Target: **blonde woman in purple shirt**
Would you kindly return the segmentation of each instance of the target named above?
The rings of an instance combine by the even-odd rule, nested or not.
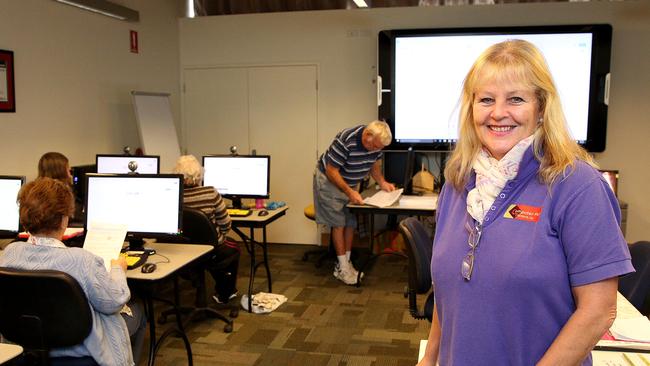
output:
[[[570,136],[555,85],[541,52],[530,43],[522,40],[510,40],[491,46],[476,60],[466,77],[462,93],[459,140],[445,170],[446,183],[439,198],[431,269],[435,300],[434,316],[425,355],[418,366],[453,365],[591,365],[590,350],[613,323],[616,312],[617,277],[633,271],[626,243],[618,226],[620,211],[615,197],[596,169],[591,158]]]

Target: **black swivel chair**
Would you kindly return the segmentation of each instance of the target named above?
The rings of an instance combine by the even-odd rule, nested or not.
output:
[[[432,290],[425,300],[424,308],[420,310],[417,303],[417,294],[427,294],[431,288],[432,281],[430,271],[430,263],[432,252],[432,240],[422,223],[415,218],[409,217],[400,222],[399,229],[405,240],[409,260],[408,273],[408,285],[404,294],[409,300],[409,310],[412,316],[416,319],[428,319],[431,323],[434,303],[434,295]]]
[[[7,339],[22,346],[26,352],[14,362],[18,365],[83,366],[97,364],[91,356],[78,358],[70,357],[49,358],[49,350],[55,348],[68,347],[80,344],[91,332],[93,320],[89,303],[83,289],[73,277],[63,272],[51,270],[21,270],[0,267],[0,328],[0,332]]]
[[[189,314],[188,321],[199,316],[206,316],[215,317],[225,322],[224,332],[229,333],[233,331],[233,321],[216,310],[207,306],[206,301],[205,267],[206,263],[203,260],[185,271],[184,276],[192,279],[196,288],[195,307],[180,307],[180,313]],[[218,235],[215,226],[205,213],[197,209],[185,207],[183,209],[183,235],[187,242],[195,244],[208,244],[213,245],[218,242]],[[165,322],[167,316],[176,314],[173,309],[169,309],[162,312],[159,320],[160,324]],[[238,316],[238,306],[230,306],[230,317],[234,318]]]
[[[643,315],[650,316],[650,242],[646,241],[639,241],[629,246],[632,262],[636,272],[623,276],[619,280],[619,290]]]

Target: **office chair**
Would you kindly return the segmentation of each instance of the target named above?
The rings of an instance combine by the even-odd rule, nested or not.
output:
[[[206,316],[215,317],[225,322],[224,332],[229,333],[233,331],[233,321],[220,313],[206,304],[205,261],[201,261],[183,273],[184,277],[189,277],[193,282],[196,288],[195,307],[180,307],[180,313],[189,314],[187,321],[199,316]],[[199,244],[208,244],[213,245],[218,242],[218,237],[217,230],[212,222],[205,213],[197,209],[186,207],[183,208],[183,235],[188,243]],[[159,318],[159,323],[165,323],[168,315],[175,315],[174,309],[169,309],[162,312]],[[230,306],[230,317],[234,318],[238,316],[238,305]]]
[[[409,217],[400,222],[399,229],[405,240],[409,260],[408,271],[408,286],[406,287],[404,296],[409,298],[409,310],[411,315],[416,319],[428,319],[431,323],[433,313],[434,295],[432,290],[426,298],[423,310],[418,309],[417,298],[417,294],[425,294],[431,289],[432,281],[430,271],[430,264],[432,252],[432,246],[433,242],[422,223],[415,218]]]
[[[7,339],[22,346],[25,351],[21,359],[16,360],[16,365],[49,365],[53,366],[66,365],[71,366],[98,365],[92,357],[49,357],[49,349],[74,346],[82,343],[91,332],[93,321],[90,305],[82,288],[73,277],[63,272],[51,270],[27,270],[0,268],[0,306],[0,332]]]
[[[640,241],[629,245],[632,263],[636,272],[628,274],[619,278],[619,284],[618,288],[620,293],[624,295],[643,315],[650,315],[650,241]]]

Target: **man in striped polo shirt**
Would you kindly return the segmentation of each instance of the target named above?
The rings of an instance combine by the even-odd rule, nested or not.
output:
[[[316,210],[316,223],[327,225],[332,228],[332,237],[338,261],[333,274],[336,278],[349,285],[356,285],[358,273],[350,261],[350,257],[354,232],[356,225],[356,217],[345,207],[348,203],[363,204],[363,200],[358,191],[358,184],[369,174],[377,182],[382,190],[391,191],[395,189],[394,185],[386,181],[381,171],[381,164],[379,160],[382,156],[381,149],[390,144],[392,136],[389,126],[384,121],[373,121],[367,125],[361,125],[346,129],[338,133],[326,152],[321,155],[314,173],[313,188],[314,202]]]

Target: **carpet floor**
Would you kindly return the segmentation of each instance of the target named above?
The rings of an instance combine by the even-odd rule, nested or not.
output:
[[[270,314],[250,314],[242,309],[234,320],[233,333],[223,333],[223,321],[209,318],[189,323],[186,330],[191,344],[194,365],[231,365],[254,366],[298,365],[320,366],[411,366],[417,363],[419,340],[427,338],[430,325],[426,320],[414,320],[408,312],[408,302],[403,295],[407,279],[407,258],[389,255],[380,257],[367,271],[361,287],[348,286],[332,277],[333,261],[325,262],[321,268],[316,268],[314,258],[303,263],[302,254],[312,246],[270,244],[269,255],[273,292],[287,297],[288,301]],[[157,355],[155,365],[166,366],[187,365],[187,359],[181,338],[169,337],[162,345]],[[239,294],[244,293],[248,287],[250,260],[248,253],[242,250],[238,284]],[[253,292],[268,291],[264,268],[260,267],[257,272]],[[189,281],[182,281],[182,304],[192,304],[194,294]],[[171,325],[171,322],[157,327],[158,336]],[[146,365],[147,350],[138,365]],[[209,290],[212,286],[211,277],[206,276]],[[156,303],[157,310],[164,307]],[[145,349],[149,341],[145,338]]]

